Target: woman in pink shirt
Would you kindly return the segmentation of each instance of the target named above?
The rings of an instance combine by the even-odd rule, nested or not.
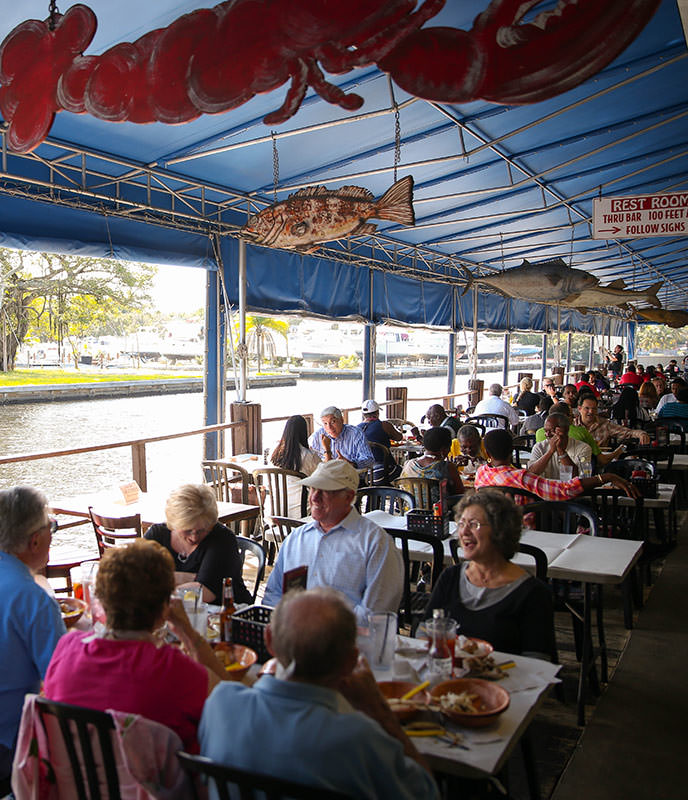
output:
[[[180,600],[169,598],[175,587],[174,564],[169,553],[158,543],[141,539],[127,546],[107,550],[101,561],[96,580],[96,594],[104,609],[108,625],[103,633],[75,631],[63,636],[56,647],[45,677],[44,692],[49,699],[100,710],[112,709],[141,715],[171,728],[180,736],[185,748],[197,752],[196,732],[206,696],[226,673],[206,640],[193,629]],[[190,656],[177,647],[160,643],[155,633],[165,622],[179,638]]]

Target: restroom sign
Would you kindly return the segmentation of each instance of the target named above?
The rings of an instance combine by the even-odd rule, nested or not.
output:
[[[688,192],[682,193],[666,193],[621,197],[597,198],[593,200],[593,239],[615,239],[680,236],[688,235]]]

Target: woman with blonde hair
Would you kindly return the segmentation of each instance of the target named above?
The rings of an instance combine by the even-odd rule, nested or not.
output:
[[[535,413],[535,408],[540,398],[538,394],[532,392],[533,382],[530,377],[526,376],[521,379],[519,386],[519,392],[514,401],[514,405],[521,410],[525,411],[528,417]]]
[[[168,551],[174,560],[175,586],[183,588],[201,588],[204,602],[222,602],[222,586],[224,577],[231,577],[236,601],[240,603],[251,603],[252,599],[242,580],[242,567],[235,535],[225,526],[218,522],[217,500],[211,488],[205,485],[186,484],[173,491],[168,498],[165,509],[166,523],[154,524],[146,533],[144,538],[156,541]]]

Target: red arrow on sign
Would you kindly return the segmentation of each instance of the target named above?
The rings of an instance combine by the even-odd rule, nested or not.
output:
[[[614,235],[619,232],[622,229],[618,227],[615,227],[611,229],[600,229],[599,228],[598,233],[608,232]]]

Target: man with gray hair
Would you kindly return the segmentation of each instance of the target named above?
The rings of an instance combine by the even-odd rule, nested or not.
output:
[[[301,484],[309,487],[309,498],[312,520],[291,533],[281,547],[266,586],[263,603],[274,607],[281,598],[284,572],[304,565],[308,566],[307,587],[334,586],[347,597],[360,624],[367,625],[369,613],[385,611],[397,611],[403,592],[403,561],[392,537],[370,519],[360,515],[353,506],[359,475],[347,461],[338,459],[319,464],[313,474],[302,480]]]
[[[374,465],[374,458],[363,431],[354,426],[344,423],[342,411],[333,405],[322,410],[320,415],[322,426],[309,437],[309,447],[319,455],[322,461],[329,461],[337,458],[346,460],[359,470]]]
[[[591,472],[592,451],[590,446],[569,436],[570,421],[567,415],[556,413],[550,413],[545,421],[544,428],[546,439],[534,446],[528,468],[530,472],[552,479],[561,480],[561,468],[565,467],[571,470],[571,477],[582,477]]]
[[[46,498],[42,493],[28,486],[19,486],[0,491],[0,585],[3,591],[3,600],[0,604],[0,739],[0,788],[8,780],[25,694],[38,692],[57,641],[66,631],[57,603],[33,578],[48,562],[50,545],[55,522],[48,517]]]
[[[479,416],[483,414],[497,414],[506,417],[511,425],[516,425],[520,419],[516,409],[501,399],[503,388],[500,384],[494,383],[489,388],[489,395],[478,403],[473,412],[473,416]]]
[[[276,675],[266,674],[251,687],[228,681],[217,687],[206,701],[199,729],[202,755],[234,768],[261,773],[321,789],[330,789],[361,800],[380,798],[437,800],[438,790],[420,754],[409,740],[383,698],[366,663],[359,658],[356,646],[356,621],[344,598],[331,588],[289,592],[279,603],[265,632],[265,643],[277,662]],[[241,720],[241,735],[235,736],[237,720]]]

